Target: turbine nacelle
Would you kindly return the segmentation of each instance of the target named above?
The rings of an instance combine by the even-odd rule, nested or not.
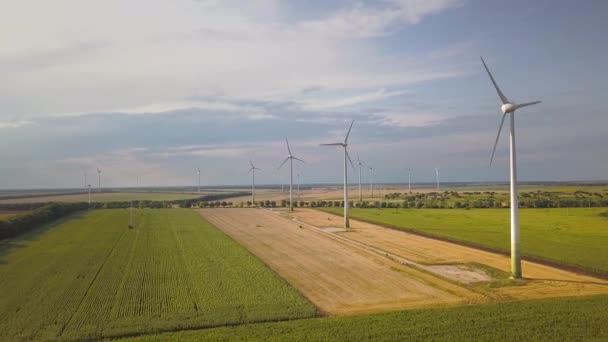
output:
[[[517,106],[515,104],[511,103],[506,103],[501,106],[501,110],[503,113],[504,114],[509,113],[513,113],[517,108]]]

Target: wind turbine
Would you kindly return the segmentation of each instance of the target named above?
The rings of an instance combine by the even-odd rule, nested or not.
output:
[[[348,165],[347,160],[351,165],[354,169],[354,165],[349,155],[347,150],[349,134],[350,134],[352,127],[354,123],[353,119],[349,128],[345,138],[343,142],[335,143],[321,144],[321,146],[339,146],[343,147],[344,151],[344,186],[343,184],[344,190],[344,228],[347,229],[350,227],[349,220],[349,214],[348,191]]]
[[[373,180],[374,170],[370,165],[368,168],[370,172],[370,186],[371,196],[372,200],[374,198],[374,194],[373,189],[374,191],[373,184]]]
[[[290,147],[287,138],[285,138],[288,151],[288,155],[284,161],[281,164],[278,169],[280,169],[289,159],[290,163],[290,174],[289,195],[289,201],[290,211],[293,211],[293,161],[294,159],[300,161],[300,162],[304,162],[304,161],[294,156],[293,155],[290,149]]]
[[[201,174],[200,168],[196,167],[198,168],[195,170],[197,170],[198,180],[198,192],[200,195],[200,172]]]
[[[436,180],[436,189],[438,193],[440,189],[439,173],[439,170],[441,170],[437,167],[435,168]]]
[[[262,170],[256,167],[255,167],[250,158],[250,166],[249,173],[252,173],[252,203],[255,204],[255,170]]]
[[[98,192],[102,191],[101,190],[101,176],[102,170],[98,168],[97,167],[98,179]]]
[[[491,167],[499,138],[506,115],[510,113],[510,170],[511,224],[511,276],[514,278],[522,278],[520,240],[519,213],[518,201],[516,157],[515,132],[515,110],[540,103],[542,101],[536,101],[519,104],[515,104],[514,102],[510,102],[502,92],[497,84],[482,57],[480,58],[501,101],[501,110],[503,114],[492,153],[490,163]]]
[[[361,162],[358,153],[357,155],[357,160],[356,167],[358,167],[359,171],[359,173],[358,178],[359,176],[358,182],[359,198],[359,202],[362,202],[362,192],[361,179],[361,175],[363,163]]]
[[[412,190],[411,192],[411,183],[412,169],[410,168],[407,169],[408,173],[408,191],[411,195]]]

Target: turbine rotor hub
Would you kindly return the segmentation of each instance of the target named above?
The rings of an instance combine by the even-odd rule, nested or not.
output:
[[[512,103],[506,103],[501,106],[501,111],[502,109],[503,114],[510,113],[514,112],[516,108],[516,105]]]

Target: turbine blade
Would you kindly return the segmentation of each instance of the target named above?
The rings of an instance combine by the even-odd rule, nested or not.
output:
[[[346,148],[345,149],[345,153],[350,163],[352,168],[354,169],[355,167]]]
[[[497,135],[492,153],[490,163],[490,167],[492,164],[493,160],[495,153],[495,152],[500,135],[504,122],[507,113],[504,113],[502,118],[501,121]]]
[[[291,156],[293,157],[291,158],[299,161],[305,163],[305,161],[296,157]]]
[[[352,119],[351,124],[348,131],[344,141],[344,144],[347,144],[350,132],[351,132],[352,127],[354,123],[354,119],[353,121]]]
[[[289,159],[289,157],[287,157],[280,165],[277,169],[277,170],[281,168]]]
[[[493,77],[485,62],[482,57],[480,57],[483,64],[495,88],[501,100],[502,104],[508,103],[509,102],[505,95],[503,94]]]
[[[517,109],[533,105],[543,102],[541,101],[533,101],[535,102],[530,102],[516,105],[516,109]]]
[[[345,144],[341,143],[330,143],[326,144],[320,144],[320,146],[342,146]]]
[[[288,142],[287,138],[285,138],[288,150],[288,153],[291,155],[290,147]]]

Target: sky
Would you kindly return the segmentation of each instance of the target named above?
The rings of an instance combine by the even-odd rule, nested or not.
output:
[[[304,183],[342,183],[343,154],[339,148],[318,145],[342,141],[352,119],[354,124],[349,141],[349,155],[374,168],[377,182],[407,182],[407,168],[412,169],[414,182],[434,181],[434,167],[439,167],[442,182],[508,181],[509,173],[508,125],[503,131],[492,168],[488,163],[501,116],[500,101],[480,61],[482,55],[506,96],[514,102],[544,101],[516,112],[516,124],[519,179],[525,181],[608,180],[608,118],[605,106],[605,78],[608,74],[607,1],[382,0],[370,1],[191,0],[17,1],[0,0],[0,189],[82,187],[86,171],[89,183],[96,183],[96,168],[101,169],[104,186],[184,186],[196,183],[196,168],[200,166],[202,185],[249,184],[249,159],[262,169],[256,175],[257,183],[274,184],[288,181],[288,168],[277,169],[287,154],[284,138],[288,138],[293,154],[306,162],[293,165]],[[369,171],[364,169],[363,182],[369,180]],[[359,174],[349,170],[352,181]]]

